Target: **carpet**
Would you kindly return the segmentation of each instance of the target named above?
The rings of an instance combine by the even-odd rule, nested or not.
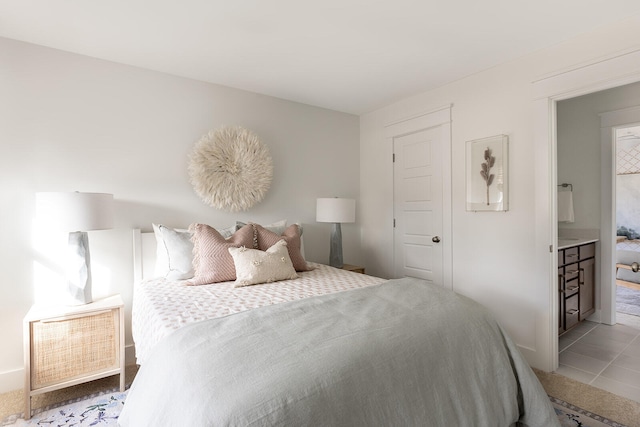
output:
[[[26,427],[49,426],[63,427],[86,426],[116,427],[118,418],[126,399],[127,391],[123,392],[117,391],[74,401],[52,408],[45,408],[32,416],[30,420],[26,421],[17,415],[10,417],[1,424],[5,426]],[[559,399],[549,397],[562,427],[625,427],[625,426],[567,403]]]
[[[640,316],[640,291],[628,288],[623,286],[617,285],[616,296],[616,311],[636,316]]]
[[[554,397],[549,397],[562,427],[625,427],[624,425],[608,419],[575,406]]]
[[[41,410],[36,411],[28,421],[21,418],[22,414],[11,416],[6,421],[13,424],[1,424],[5,426],[25,427],[48,426],[62,427],[83,426],[91,426],[116,427],[118,418],[123,406],[128,391],[122,392],[117,391],[113,392],[101,394],[83,399],[77,399],[72,402],[65,402],[55,407],[46,407]]]

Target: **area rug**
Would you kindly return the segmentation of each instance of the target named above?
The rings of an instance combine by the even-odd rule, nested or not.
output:
[[[4,426],[27,427],[49,426],[62,427],[96,426],[103,427],[116,427],[118,418],[126,399],[127,391],[108,393],[64,404],[53,408],[45,408],[37,411],[27,422],[17,415],[10,417],[1,424]],[[625,427],[625,426],[567,403],[556,398],[550,397],[551,402],[557,415],[562,427]]]
[[[616,296],[616,311],[636,316],[640,316],[640,291],[628,288],[623,286],[617,285]]]
[[[549,397],[562,427],[625,427],[624,425],[608,419],[575,406],[554,397]]]
[[[52,408],[47,407],[40,410],[35,411],[30,420],[26,421],[18,416],[9,417],[8,422],[13,422],[13,424],[1,424],[6,426],[27,427],[47,426],[56,427],[88,426],[117,427],[117,420],[122,409],[128,391],[122,392],[117,391],[71,402],[67,402],[59,406]]]

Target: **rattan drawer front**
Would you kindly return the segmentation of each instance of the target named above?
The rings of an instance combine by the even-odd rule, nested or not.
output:
[[[32,369],[31,386],[33,390],[57,383],[61,381],[77,378],[93,373],[118,368],[120,364],[118,346],[117,310],[111,310],[69,319],[41,321],[31,323],[31,363]]]

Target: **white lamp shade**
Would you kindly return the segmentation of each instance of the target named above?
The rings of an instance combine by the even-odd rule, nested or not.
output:
[[[36,194],[36,213],[39,221],[63,231],[81,231],[100,230],[113,228],[113,195],[102,193],[60,192],[41,192]]]
[[[355,199],[337,198],[318,198],[317,203],[316,222],[342,223],[351,223],[355,222]]]

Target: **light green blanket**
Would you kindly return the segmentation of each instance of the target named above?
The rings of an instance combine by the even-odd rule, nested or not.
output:
[[[185,326],[160,342],[137,374],[119,419],[120,425],[133,427],[162,426],[499,426],[521,425],[546,427],[559,425],[549,400],[537,379],[515,346],[485,308],[469,299],[420,280],[408,278],[388,281],[380,285],[270,306]]]

